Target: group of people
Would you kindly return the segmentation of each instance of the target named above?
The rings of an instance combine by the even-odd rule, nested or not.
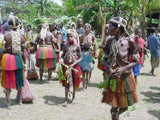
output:
[[[4,36],[4,40],[2,41],[1,62],[1,84],[4,89],[6,95],[7,101],[6,107],[10,109],[10,97],[11,89],[18,89],[17,99],[19,104],[22,105],[21,93],[23,85],[24,87],[24,82],[23,82],[26,78],[24,74],[24,70],[28,65],[26,65],[26,58],[29,62],[29,68],[32,68],[36,66],[39,68],[40,81],[43,81],[43,73],[45,69],[48,70],[48,80],[52,82],[52,72],[55,72],[57,63],[61,64],[63,69],[64,80],[62,80],[62,84],[65,88],[65,101],[63,106],[67,106],[68,94],[72,93],[72,101],[74,104],[75,100],[75,90],[78,89],[79,85],[81,81],[81,72],[82,70],[83,88],[84,91],[87,87],[88,81],[91,77],[91,72],[94,68],[93,61],[93,57],[97,58],[96,57],[96,40],[94,35],[90,33],[91,28],[90,24],[86,23],[84,29],[82,26],[83,22],[81,18],[78,19],[78,28],[74,22],[70,23],[67,30],[64,29],[63,26],[57,28],[57,24],[55,22],[49,26],[46,22],[42,25],[41,30],[37,37],[34,40],[34,34],[31,29],[31,25],[27,25],[26,31],[24,31],[21,22],[18,17],[14,16],[9,16],[8,21],[8,26],[10,30],[5,32],[3,36]],[[71,85],[74,87],[72,92],[70,90]],[[81,61],[80,66],[78,63]],[[13,64],[7,64],[11,62]],[[62,51],[62,54],[59,53]]]
[[[1,85],[4,89],[6,95],[7,101],[6,107],[10,109],[10,97],[11,89],[18,89],[17,100],[20,105],[22,104],[21,93],[21,89],[24,85],[24,79],[26,79],[24,75],[24,69],[26,66],[26,55],[30,56],[28,59],[32,64],[29,65],[33,68],[35,64],[39,69],[40,81],[43,81],[43,72],[46,68],[48,71],[48,80],[51,81],[52,79],[52,74],[53,70],[56,70],[56,63],[61,64],[64,78],[61,82],[65,89],[65,100],[62,105],[66,107],[68,103],[68,98],[69,94],[72,94],[72,103],[75,103],[75,92],[79,87],[80,82],[82,81],[83,90],[84,92],[87,88],[88,83],[91,78],[91,74],[94,67],[94,59],[98,57],[98,68],[103,71],[103,76],[104,80],[102,84],[103,92],[103,97],[102,102],[112,105],[111,114],[112,120],[119,120],[119,115],[127,110],[129,106],[133,105],[134,103],[138,102],[136,88],[137,77],[143,64],[144,60],[145,46],[145,42],[141,35],[141,29],[136,29],[134,37],[129,35],[126,29],[127,24],[126,20],[121,17],[115,17],[111,18],[105,29],[105,36],[100,49],[99,55],[97,55],[97,47],[95,35],[91,33],[91,26],[88,22],[82,28],[83,21],[80,17],[77,22],[77,28],[75,23],[71,22],[68,26],[68,28],[66,31],[61,25],[61,29],[57,28],[57,24],[55,23],[51,24],[51,26],[45,23],[42,25],[41,30],[34,41],[33,32],[31,29],[31,25],[28,25],[25,33],[20,32],[20,20],[15,16],[9,16],[8,20],[8,24],[10,31],[5,32],[4,36],[4,40],[2,42],[2,48],[0,56],[1,58]],[[155,52],[155,48],[159,49],[160,46],[158,37],[153,34],[153,35],[148,38],[148,42],[147,46],[151,51],[151,74],[154,75],[154,68],[158,66],[159,62],[158,55],[160,56],[160,51]],[[72,91],[70,90],[71,86],[74,87]],[[154,43],[152,42],[156,39]]]

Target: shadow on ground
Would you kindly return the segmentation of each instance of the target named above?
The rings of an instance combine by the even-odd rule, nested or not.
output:
[[[154,110],[149,110],[148,113],[157,118],[159,119],[157,120],[160,120],[160,111]]]
[[[160,91],[160,87],[149,87],[154,90],[158,90],[159,93]]]
[[[48,79],[43,79],[43,81],[37,80],[28,80],[30,84],[44,84],[48,83]]]
[[[141,94],[142,94],[146,97],[148,97],[143,99],[143,100],[150,103],[159,103],[160,99],[160,94],[156,93],[158,92],[146,91],[148,92],[141,92]]]
[[[6,98],[0,98],[0,108],[5,108],[6,106]],[[18,105],[18,102],[17,104],[16,99],[10,99],[11,103],[11,107],[17,105]]]
[[[97,87],[98,89],[98,84],[100,83],[88,83],[88,87]]]
[[[140,73],[140,75],[147,76],[154,76],[150,73]]]
[[[46,100],[45,101],[44,103],[50,105],[58,105],[63,103],[64,101],[64,97],[50,96],[45,96],[42,98]],[[68,99],[68,103],[71,103],[71,101],[72,100]]]

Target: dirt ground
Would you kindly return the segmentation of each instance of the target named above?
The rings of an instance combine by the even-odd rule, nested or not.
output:
[[[5,96],[1,87],[0,90],[0,120],[110,120],[110,106],[105,104],[101,103],[102,94],[102,90],[97,88],[98,83],[102,80],[102,72],[96,68],[96,65],[92,75],[92,79],[86,92],[81,92],[82,84],[79,89],[76,93],[76,104],[71,104],[71,100],[66,108],[61,105],[64,100],[64,89],[58,80],[49,84],[46,78],[44,82],[36,81],[29,81],[33,92],[35,96],[33,103],[24,104],[20,107],[15,101],[16,94],[16,90],[12,90],[11,97],[11,102],[12,108],[8,109],[2,108],[5,103]],[[120,116],[120,120],[160,120],[160,94],[158,94],[160,91],[160,68],[157,68],[155,72],[156,76],[151,76],[148,74],[150,70],[150,63],[148,58],[145,62],[144,66],[141,70],[141,74],[138,78],[137,90],[139,101],[135,106],[131,108],[131,110],[125,113]],[[47,76],[45,74],[44,78]]]

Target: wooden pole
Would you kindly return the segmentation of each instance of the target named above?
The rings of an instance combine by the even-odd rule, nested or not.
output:
[[[104,39],[104,33],[106,22],[106,15],[105,13],[103,20],[102,32],[101,37],[102,43]]]

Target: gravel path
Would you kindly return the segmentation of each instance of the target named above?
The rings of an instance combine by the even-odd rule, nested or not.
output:
[[[80,92],[82,86],[81,84],[80,88],[76,93],[76,98],[77,104],[71,104],[71,100],[66,108],[62,107],[61,103],[62,104],[64,100],[64,89],[58,81],[54,81],[50,84],[46,79],[44,82],[34,81],[30,81],[31,88],[36,98],[33,103],[25,104],[21,106],[17,105],[15,101],[16,90],[12,90],[11,96],[11,100],[12,108],[9,110],[2,107],[5,102],[5,98],[2,87],[0,90],[0,120],[110,120],[110,106],[105,104],[101,103],[102,94],[102,90],[97,88],[97,84],[102,80],[102,72],[96,68],[95,68],[92,75],[92,79],[86,92]],[[156,69],[155,73],[157,77],[149,76],[150,64],[148,58],[145,62],[144,66],[141,71],[141,75],[138,77],[137,94],[138,92],[139,102],[133,107],[137,110],[129,111],[124,114],[120,116],[120,120],[160,120],[160,94],[156,94],[160,91],[160,68]]]

